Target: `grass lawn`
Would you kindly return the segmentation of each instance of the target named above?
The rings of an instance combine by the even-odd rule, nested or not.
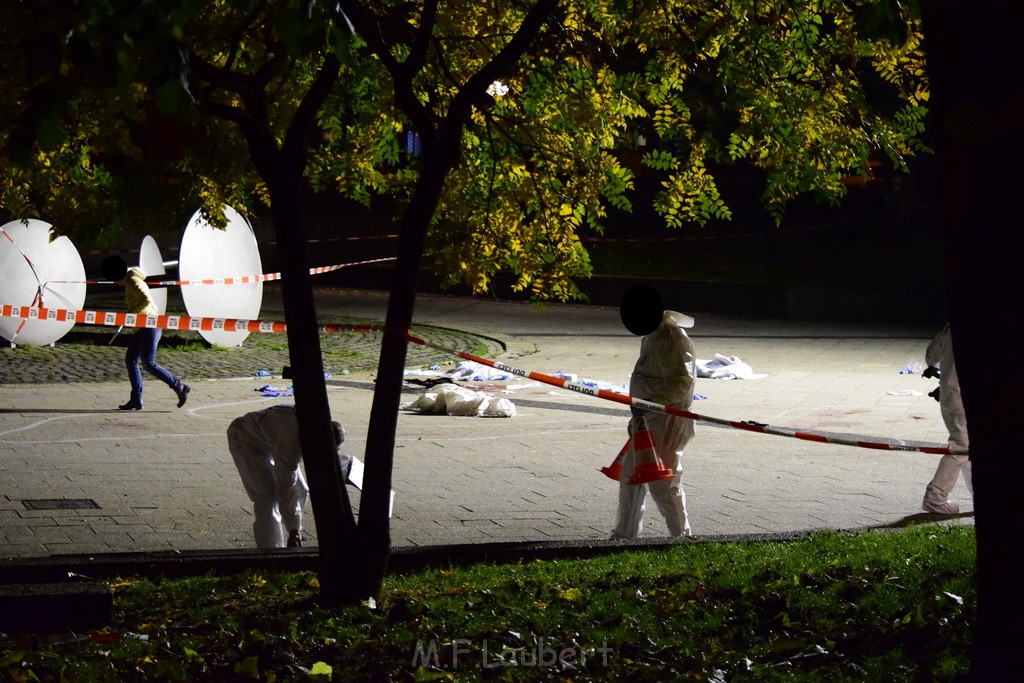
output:
[[[13,681],[236,680],[291,681],[601,680],[674,681],[950,681],[968,669],[975,610],[974,528],[930,524],[899,531],[848,533],[821,532],[798,541],[686,542],[661,549],[626,551],[584,560],[537,560],[525,558],[516,563],[442,567],[388,576],[380,601],[333,610],[316,606],[317,577],[308,573],[255,573],[167,580],[131,579],[115,581],[115,622],[106,630],[63,637],[6,637],[0,657],[0,678]]]

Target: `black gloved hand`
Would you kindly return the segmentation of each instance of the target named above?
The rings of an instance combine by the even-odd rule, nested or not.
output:
[[[928,366],[922,373],[922,377],[925,378],[939,377],[940,373],[939,369],[934,366]]]
[[[940,388],[936,388],[931,393],[930,391],[928,395],[934,398],[936,401],[940,401]]]

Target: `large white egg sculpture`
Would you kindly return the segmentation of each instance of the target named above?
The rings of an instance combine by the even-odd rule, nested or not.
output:
[[[50,309],[82,310],[86,294],[86,280],[83,262],[77,249],[67,236],[53,237],[52,225],[37,219],[12,221],[0,227],[0,304],[40,307]],[[13,343],[28,343],[49,346],[64,336],[75,324],[73,320],[46,320],[0,317],[0,336]]]
[[[246,219],[232,207],[225,207],[226,226],[223,230],[210,225],[198,211],[193,215],[182,237],[178,260],[178,278],[183,281],[217,280],[262,275],[262,266],[254,231]],[[182,298],[189,316],[254,320],[258,319],[262,302],[263,285],[261,280],[242,284],[188,284],[181,287]],[[240,346],[249,333],[244,331],[200,330],[200,334],[211,344],[227,347]]]
[[[166,274],[166,267],[157,243],[152,236],[146,235],[140,245],[139,267],[145,275],[147,281],[153,281]],[[168,292],[167,287],[156,287],[150,286],[150,293],[158,310],[158,315],[165,315],[167,310]]]

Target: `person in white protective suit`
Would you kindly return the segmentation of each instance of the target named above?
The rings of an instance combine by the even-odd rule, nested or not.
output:
[[[248,413],[233,420],[227,430],[228,446],[254,510],[253,529],[257,548],[302,547],[302,515],[308,496],[308,487],[299,466],[302,460],[297,417],[293,405],[276,405],[268,408]],[[340,446],[344,439],[344,431],[338,422],[332,422],[336,444]],[[351,462],[351,457],[342,455],[342,471],[347,478]]]
[[[948,447],[963,453],[942,455],[933,478],[926,488],[922,507],[925,511],[939,514],[954,515],[959,513],[959,504],[947,500],[962,471],[966,485],[973,497],[973,489],[970,460],[966,454],[969,444],[966,417],[962,401],[953,350],[950,326],[948,323],[930,343],[926,350],[925,359],[929,369],[937,368],[939,376],[938,398],[940,405],[940,412],[949,434]]]
[[[684,329],[693,325],[693,319],[681,313],[665,310],[659,293],[648,285],[637,285],[627,290],[620,305],[620,315],[624,324],[633,334],[642,335],[640,354],[630,379],[630,393],[632,397],[685,410],[689,409],[693,399],[695,372],[695,357],[694,346]],[[628,427],[630,439],[643,425],[649,430],[655,450],[660,456],[665,467],[673,472],[673,477],[640,484],[629,484],[635,465],[633,449],[629,449],[624,455],[620,480],[616,523],[611,538],[636,538],[642,533],[647,490],[666,521],[669,535],[675,537],[690,536],[691,529],[688,519],[685,493],[682,486],[682,451],[695,434],[693,420],[663,413],[632,408],[633,416]]]

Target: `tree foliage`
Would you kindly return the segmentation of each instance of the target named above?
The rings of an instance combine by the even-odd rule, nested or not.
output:
[[[492,89],[475,95],[433,218],[429,241],[434,267],[448,279],[486,292],[498,272],[513,273],[516,287],[540,298],[568,299],[580,295],[573,282],[591,271],[580,233],[602,230],[609,208],[632,209],[635,177],[622,158],[642,138],[643,163],[661,180],[654,206],[669,227],[679,228],[732,216],[716,182],[716,170],[728,164],[752,165],[764,171],[763,203],[779,221],[789,200],[809,192],[834,203],[845,193],[844,176],[866,172],[871,155],[882,154],[899,169],[908,155],[920,152],[928,87],[917,20],[906,15],[906,41],[863,37],[857,18],[872,0],[603,1],[559,2],[549,23],[521,58],[500,73]],[[10,49],[0,76],[11,103],[1,112],[0,211],[5,218],[42,216],[67,233],[79,232],[103,243],[128,224],[176,227],[199,203],[217,220],[216,206],[227,202],[251,213],[271,202],[265,179],[250,159],[243,126],[262,117],[279,144],[327,54],[339,62],[338,76],[317,116],[305,168],[308,189],[339,193],[368,205],[384,195],[400,208],[416,187],[423,160],[408,144],[445,117],[470,80],[507,45],[527,8],[514,1],[423,3],[341,3],[353,16],[363,11],[386,50],[374,48],[333,5],[277,0],[152,0],[142,3],[113,0],[105,3],[5,2],[0,31]],[[225,87],[229,76],[247,78],[254,92]],[[396,83],[389,61],[406,68],[408,82]],[[411,117],[409,103],[421,109],[419,122]],[[265,103],[249,107],[258,90]]]

